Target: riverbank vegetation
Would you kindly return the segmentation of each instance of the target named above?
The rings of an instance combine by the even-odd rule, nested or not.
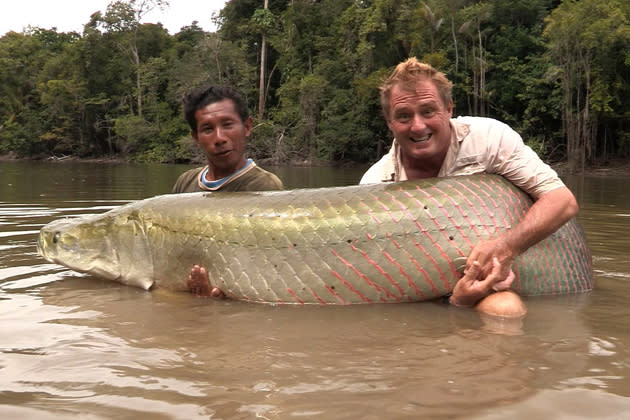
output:
[[[217,32],[204,32],[195,21],[172,36],[159,24],[141,23],[149,7],[168,6],[165,0],[112,1],[106,10],[87,17],[83,33],[59,33],[54,29],[30,28],[21,33],[11,32],[0,38],[0,153],[24,157],[114,157],[138,161],[181,162],[199,159],[181,112],[181,98],[188,89],[206,83],[234,85],[246,94],[256,122],[248,153],[258,160],[278,164],[295,163],[372,162],[383,153],[392,141],[381,115],[378,99],[379,82],[399,62],[412,55],[443,70],[454,83],[455,115],[490,116],[506,122],[521,133],[526,142],[550,162],[564,162],[568,172],[582,172],[586,166],[630,157],[630,2],[590,0],[230,0],[216,18]]]

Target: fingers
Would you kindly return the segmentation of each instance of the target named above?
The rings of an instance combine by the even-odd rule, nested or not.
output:
[[[510,289],[513,282],[514,282],[515,278],[515,273],[511,270],[510,270],[507,277],[503,280],[495,283],[491,288],[495,291],[505,291]]]
[[[463,276],[455,285],[450,301],[456,306],[473,306],[482,299],[484,298],[494,290],[508,290],[514,280],[515,276],[512,270],[501,263],[497,257],[493,257],[491,261],[491,268],[486,276],[479,260],[474,260],[465,271]]]
[[[205,268],[198,265],[194,265],[191,270],[188,277],[187,285],[191,293],[199,297],[204,297],[211,296],[211,290],[206,270]]]
[[[490,274],[491,275],[495,276],[499,276],[502,268],[501,264],[496,256],[492,258],[492,270]]]
[[[492,263],[492,267],[488,275],[484,279],[480,279],[480,281],[487,283],[491,286],[496,282],[500,281],[501,277],[501,271],[502,267],[497,257],[493,257],[491,263]]]
[[[481,266],[479,262],[475,260],[468,267],[464,272],[464,275],[461,280],[470,281],[479,280],[479,277],[481,273]]]
[[[470,267],[476,260],[480,265],[484,273],[489,273],[491,269],[491,256],[495,255],[496,243],[496,239],[494,240],[490,240],[482,241],[475,245],[471,251],[467,259],[467,267]]]
[[[493,239],[481,241],[475,245],[468,256],[467,261],[468,266],[472,265],[473,261],[478,261],[481,265],[483,276],[485,277],[491,274],[496,264],[493,257],[497,257],[502,266],[502,272],[500,276],[502,279],[507,277],[511,265],[517,255],[507,242],[503,235]]]
[[[509,281],[511,285],[511,283],[515,280],[515,275],[514,271],[510,269],[508,276],[505,281]]]
[[[492,268],[489,274],[484,279],[483,275],[484,275],[482,267],[479,261],[473,261],[472,265],[466,270],[463,280],[471,284],[476,283],[478,290],[482,291],[486,294],[491,291],[493,286],[500,281],[502,277],[501,274],[502,267],[497,257],[493,257],[492,262]]]
[[[207,270],[203,267],[198,265],[194,265],[189,274],[187,284],[190,292],[199,297],[209,297],[221,299],[226,297],[222,290],[217,287],[211,285]]]
[[[211,296],[215,298],[221,299],[225,297],[224,293],[218,288],[217,287],[213,287],[211,292]]]
[[[514,272],[509,267],[506,267],[499,262],[498,258],[494,257],[492,263],[492,269],[491,273],[487,276],[484,282],[486,282],[489,289],[496,291],[501,291],[508,290],[511,286],[515,278]]]
[[[201,266],[201,271],[203,275],[207,282],[208,286],[211,290],[210,291],[210,296],[214,298],[222,299],[226,297],[222,290],[215,286],[212,286],[210,279],[205,268]]]
[[[466,262],[466,271],[476,263],[479,264],[479,260],[478,256],[479,252],[478,253],[475,247],[469,255]]]
[[[478,279],[481,273],[481,267],[478,261],[473,261],[469,267],[465,271],[463,277],[458,280],[454,287],[450,300],[451,305],[455,306],[470,307],[476,305],[474,304],[486,294],[481,291],[481,294],[478,286],[481,284]]]

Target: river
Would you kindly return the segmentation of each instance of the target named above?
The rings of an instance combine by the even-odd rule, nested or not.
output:
[[[456,419],[630,419],[630,189],[626,177],[565,177],[581,206],[579,217],[593,254],[597,289],[584,295],[527,298],[529,313],[518,325],[481,318],[477,313],[434,303],[327,307],[273,306],[201,299],[185,293],[148,292],[82,275],[39,258],[35,243],[40,227],[57,218],[105,211],[129,201],[169,192],[175,178],[189,166],[26,162],[0,162],[0,418],[65,419],[75,415],[83,419]],[[355,184],[361,176],[361,169],[301,168],[272,168],[290,188]]]

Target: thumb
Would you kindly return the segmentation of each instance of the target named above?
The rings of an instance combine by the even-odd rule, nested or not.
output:
[[[481,272],[481,268],[480,263],[476,260],[474,261],[473,261],[471,265],[465,270],[464,277],[465,278],[469,280],[477,280]]]
[[[486,278],[482,280],[485,283],[489,283],[490,287],[495,283],[502,279],[501,272],[502,267],[497,257],[493,257],[492,262],[492,267],[491,271],[487,276]]]
[[[224,295],[222,291],[217,287],[213,287],[211,291],[211,296],[217,298],[222,298]]]

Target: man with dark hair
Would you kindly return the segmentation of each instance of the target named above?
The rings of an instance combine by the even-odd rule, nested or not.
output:
[[[283,189],[283,184],[276,175],[261,168],[252,160],[245,157],[246,139],[250,136],[253,122],[249,114],[246,102],[234,88],[210,86],[191,91],[184,99],[184,116],[191,128],[191,136],[203,151],[207,159],[207,166],[189,170],[179,176],[172,190],[173,193],[185,193],[205,191],[259,191]],[[191,292],[199,296],[208,296],[221,297],[223,292],[211,286],[205,268],[195,265],[189,274],[188,284]]]
[[[172,193],[180,193],[204,191],[258,191],[283,189],[283,184],[277,176],[261,168],[252,160],[245,157],[246,139],[250,136],[253,123],[248,111],[246,103],[242,97],[234,88],[210,86],[191,91],[184,99],[184,116],[191,128],[191,136],[203,151],[207,159],[207,166],[193,169],[181,174],[172,189]]]

